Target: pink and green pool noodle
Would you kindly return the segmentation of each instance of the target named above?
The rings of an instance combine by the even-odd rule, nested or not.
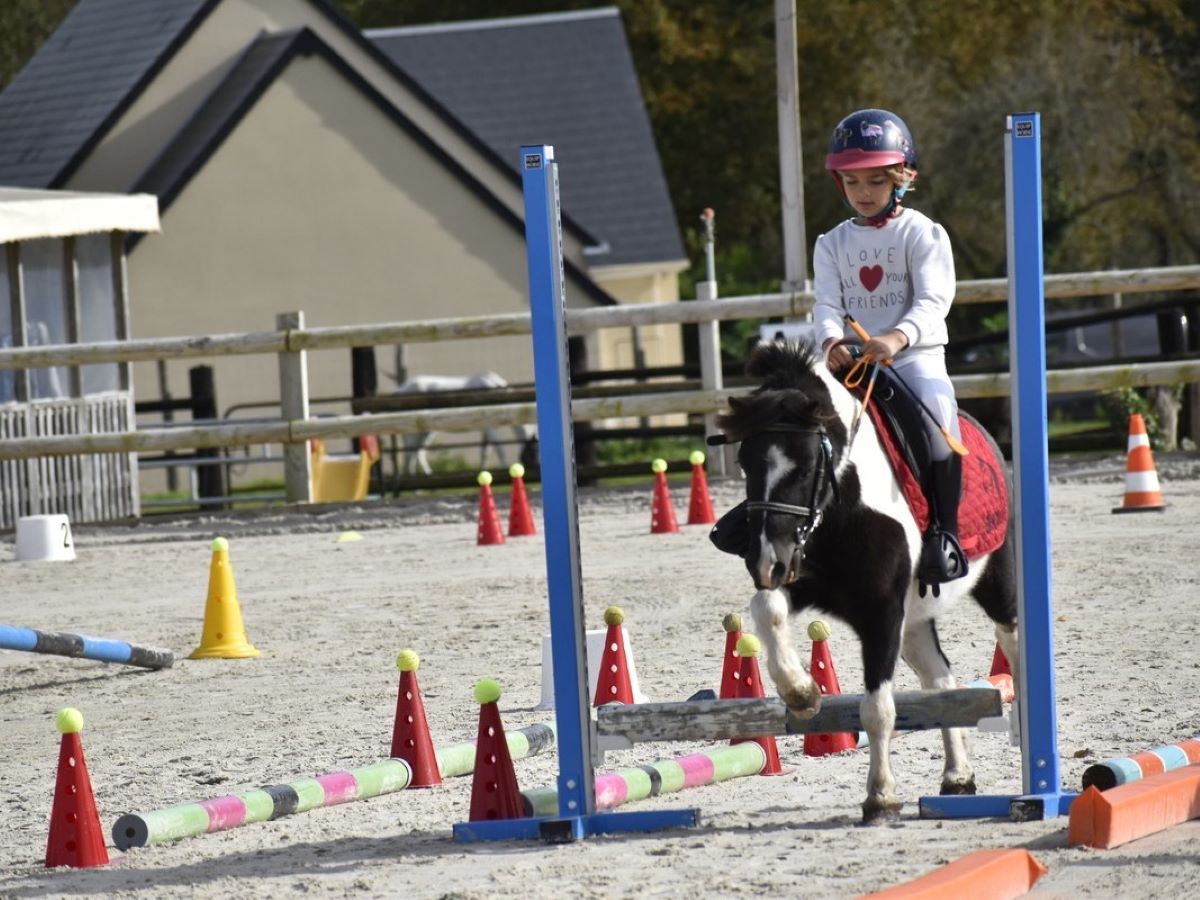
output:
[[[753,741],[708,751],[657,761],[646,765],[621,769],[613,773],[598,774],[595,778],[595,798],[597,811],[613,809],[626,803],[737,778],[757,775],[766,764],[766,756],[761,746]],[[555,816],[559,813],[557,788],[551,786],[522,791],[526,814],[533,817]]]
[[[113,843],[121,850],[171,841],[283,817],[316,809],[401,791],[409,786],[411,772],[407,763],[399,759],[388,759],[362,767],[260,788],[203,801],[183,804],[147,812],[124,814],[112,826]],[[554,723],[544,723],[506,732],[511,757],[515,759],[537,755],[553,747],[557,741]],[[439,767],[444,778],[472,774],[476,750],[474,740],[435,750]]]

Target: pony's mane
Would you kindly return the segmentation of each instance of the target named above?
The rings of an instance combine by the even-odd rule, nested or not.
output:
[[[824,366],[824,356],[808,341],[797,344],[778,342],[761,344],[754,349],[746,365],[747,374],[761,379],[761,384],[750,396],[729,399],[730,410],[717,416],[717,424],[731,441],[740,441],[753,434],[781,423],[796,425],[824,425],[841,440],[845,440],[845,429],[835,410],[828,387],[818,372],[818,366]]]

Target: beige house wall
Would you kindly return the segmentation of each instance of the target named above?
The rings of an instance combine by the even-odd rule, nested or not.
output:
[[[456,179],[447,168],[318,56],[294,60],[162,216],[163,233],[146,237],[129,256],[133,332],[136,337],[194,335],[273,329],[276,312],[303,309],[308,325],[337,325],[517,312],[528,309],[524,234]],[[528,336],[407,346],[406,361],[410,374],[465,374],[492,369],[514,384],[533,379]],[[277,360],[262,355],[168,362],[168,385],[175,396],[187,394],[187,369],[201,361],[215,366],[218,403],[223,411],[236,404],[278,401]],[[308,355],[310,394],[315,398],[350,396],[349,350],[312,352]],[[143,399],[159,396],[155,365],[135,364],[135,395]],[[591,305],[582,288],[567,282],[570,305]],[[380,370],[394,369],[389,347],[376,349]],[[347,407],[316,405],[313,413],[347,411]],[[268,407],[241,414],[273,417],[279,413]]]

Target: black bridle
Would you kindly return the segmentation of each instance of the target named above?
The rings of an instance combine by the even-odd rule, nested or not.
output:
[[[820,524],[823,514],[820,500],[827,477],[836,503],[841,501],[833,461],[833,446],[826,429],[821,425],[810,427],[777,423],[746,436],[777,433],[810,435],[819,441],[821,448],[813,481],[809,505],[804,506],[768,500],[761,501],[747,500],[744,508],[749,512],[760,510],[766,515],[773,513],[798,516],[795,535],[796,545],[790,570],[793,575],[797,572],[806,542]],[[731,443],[725,435],[716,435],[706,438],[706,444],[716,446]]]

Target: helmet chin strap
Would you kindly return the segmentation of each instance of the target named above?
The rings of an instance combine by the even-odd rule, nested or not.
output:
[[[893,190],[890,200],[886,208],[875,216],[869,217],[864,217],[867,225],[881,229],[890,219],[895,217],[902,210],[901,201],[907,190],[907,186],[895,186]],[[850,202],[843,188],[842,193],[844,204],[857,214],[858,212]]]

